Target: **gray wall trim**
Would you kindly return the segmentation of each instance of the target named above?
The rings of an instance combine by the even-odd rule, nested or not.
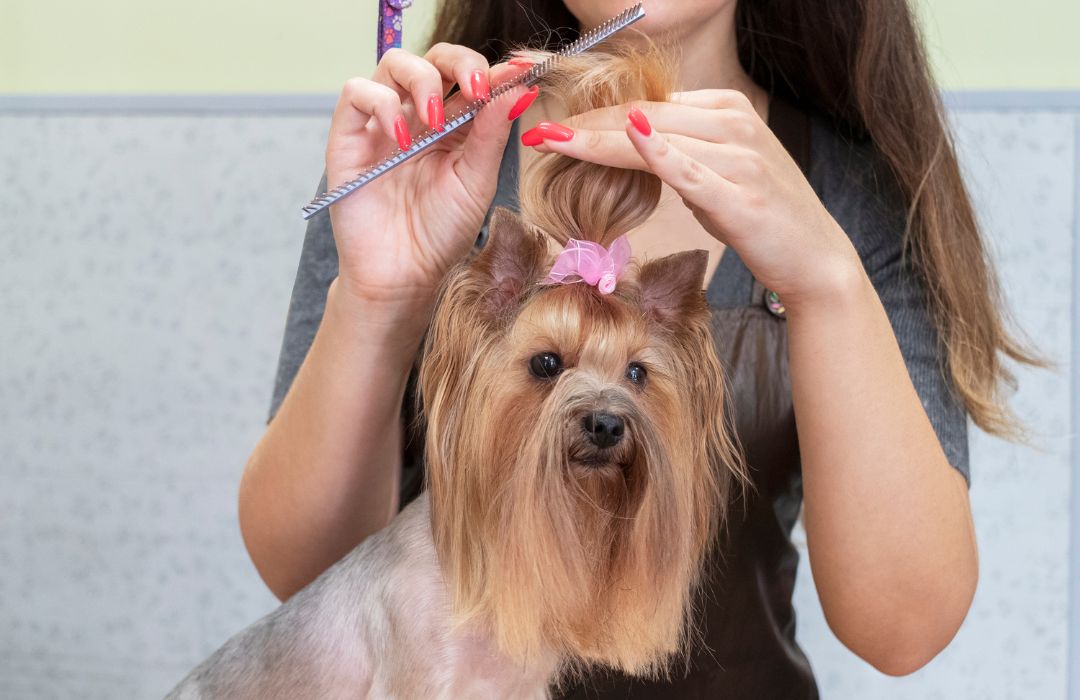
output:
[[[967,90],[945,91],[941,94],[947,108],[968,111],[995,110],[1080,111],[1080,89],[1073,90],[1009,90],[1005,91],[989,90]]]
[[[252,114],[289,115],[331,114],[336,101],[336,95],[320,94],[269,94],[147,95],[22,95],[0,94],[0,113],[72,113],[177,114]]]
[[[1080,700],[1080,322],[1077,317],[1080,312],[1080,114],[1074,118],[1074,184],[1073,217],[1071,343],[1072,348],[1070,360],[1071,379],[1070,436],[1071,477],[1070,482],[1070,525],[1068,611],[1068,699]]]
[[[248,94],[170,95],[30,95],[0,94],[0,113],[131,113],[154,114],[244,114],[261,113],[277,115],[286,114],[330,114],[336,101],[336,95],[314,94]],[[1080,111],[1080,89],[1052,91],[947,91],[943,93],[944,102],[949,109],[970,110],[1017,110]]]

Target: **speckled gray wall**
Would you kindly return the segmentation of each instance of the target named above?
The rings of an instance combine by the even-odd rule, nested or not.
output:
[[[298,210],[318,185],[326,124],[323,118],[90,117],[0,117],[0,445],[0,698],[158,698],[199,659],[275,603],[246,556],[236,525],[236,495],[240,470],[263,428],[285,313],[304,229]]]
[[[0,115],[0,515],[0,698],[158,698],[197,661],[275,604],[248,560],[236,525],[236,490],[243,463],[263,428],[286,307],[304,230],[297,211],[316,185],[327,123],[324,116]],[[828,633],[805,566],[797,593],[800,632],[827,698],[1065,698],[1068,543],[1071,261],[1077,115],[957,110],[953,113],[963,159],[1017,316],[1045,351],[1061,363],[1060,373],[1024,372],[1014,406],[1039,431],[1041,451],[1004,444],[972,431],[972,492],[982,557],[982,578],[972,613],[954,644],[924,670],[904,680],[884,677],[853,657]]]

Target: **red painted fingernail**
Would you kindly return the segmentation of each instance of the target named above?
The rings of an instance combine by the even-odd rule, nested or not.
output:
[[[508,119],[513,120],[522,114],[534,101],[538,94],[538,86],[534,85],[514,103],[508,114]]]
[[[438,94],[434,94],[429,98],[428,105],[428,117],[429,125],[434,129],[441,129],[445,121],[444,114],[444,106],[442,96]]]
[[[490,88],[486,72],[480,69],[476,69],[471,75],[471,87],[476,99],[487,99],[490,95]]]
[[[563,125],[557,123],[542,121],[537,124],[534,130],[538,132],[543,139],[549,139],[557,141],[569,141],[574,135],[573,130]]]
[[[537,128],[526,130],[521,136],[521,143],[526,146],[536,146],[543,143],[543,137],[540,133]]]
[[[394,124],[394,130],[397,141],[401,150],[407,150],[410,146],[410,138],[408,128],[405,120],[402,115],[398,115],[395,119]]]
[[[635,128],[644,136],[649,136],[652,131],[651,126],[644,113],[638,107],[632,107],[628,113],[628,118]]]
[[[533,128],[523,133],[521,137],[522,144],[528,146],[535,146],[540,144],[546,139],[550,139],[556,141],[568,141],[573,137],[574,133],[571,129],[563,125],[545,121],[539,123]]]

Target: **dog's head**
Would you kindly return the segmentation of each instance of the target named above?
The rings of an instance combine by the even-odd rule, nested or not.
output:
[[[502,650],[517,657],[554,650],[572,662],[606,664],[637,675],[654,673],[685,646],[689,608],[705,555],[733,487],[743,472],[742,459],[730,436],[721,368],[709,329],[709,315],[702,288],[707,259],[704,250],[679,253],[639,266],[633,261],[611,295],[586,284],[543,285],[553,258],[547,237],[526,230],[517,216],[501,207],[493,213],[488,244],[471,260],[453,269],[444,283],[423,353],[419,393],[426,425],[426,462],[436,546],[457,615],[488,626]]]

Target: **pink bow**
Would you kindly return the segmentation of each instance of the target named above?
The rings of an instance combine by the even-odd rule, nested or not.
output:
[[[595,242],[571,238],[557,257],[550,272],[543,282],[547,284],[567,284],[583,281],[596,287],[601,294],[611,294],[631,255],[629,244],[625,234],[615,239],[608,249]]]

